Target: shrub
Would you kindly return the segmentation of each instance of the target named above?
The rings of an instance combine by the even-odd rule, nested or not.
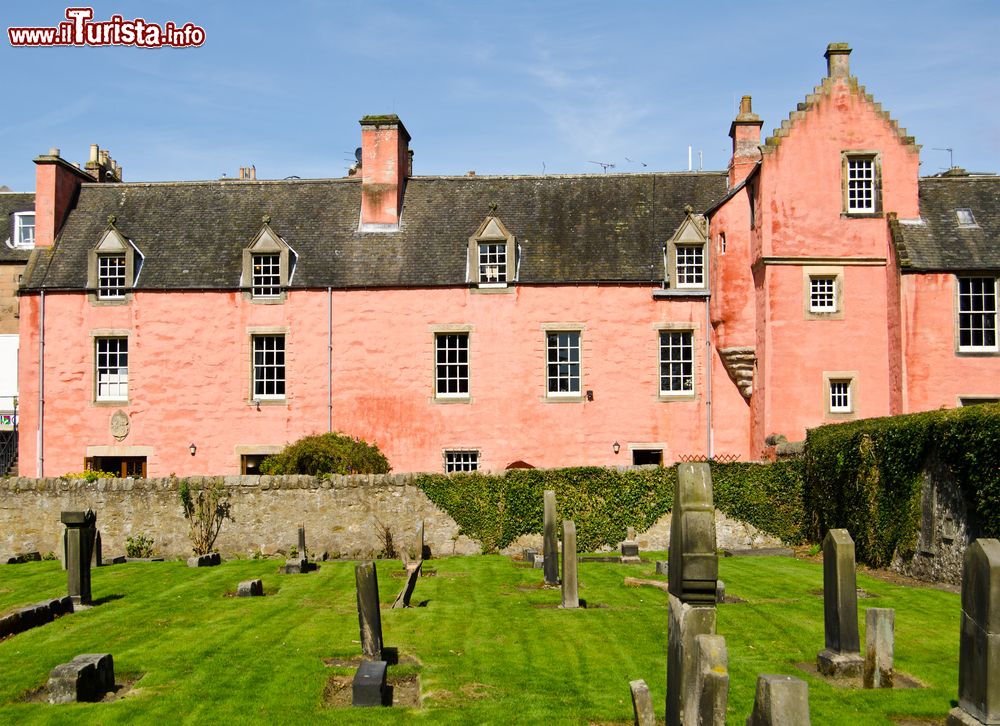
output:
[[[141,533],[134,536],[128,537],[126,541],[126,556],[129,558],[148,558],[152,556],[154,540]]]
[[[195,555],[209,554],[225,520],[235,521],[231,515],[231,504],[228,499],[226,489],[220,481],[213,481],[207,488],[192,490],[187,480],[182,480],[178,488],[179,497],[181,501],[185,517],[189,522],[189,534]]]
[[[291,444],[278,454],[266,458],[260,466],[263,474],[301,474],[317,476],[327,474],[348,474],[389,473],[391,466],[376,445],[339,433],[327,433],[304,437]]]
[[[81,472],[73,472],[64,474],[62,478],[73,479],[73,478],[82,479],[91,483],[103,478],[119,478],[121,474],[96,470],[86,470]]]

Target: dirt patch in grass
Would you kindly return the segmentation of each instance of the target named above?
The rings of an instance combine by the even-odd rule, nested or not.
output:
[[[873,568],[863,565],[857,565],[857,572],[893,584],[908,587],[916,587],[933,589],[956,593],[961,593],[961,586],[957,584],[937,583],[912,578],[887,569]],[[795,558],[822,564],[823,559],[821,551],[815,554],[810,553],[810,546],[795,547]]]
[[[879,594],[870,592],[860,588],[857,588],[857,599],[873,599],[881,597]],[[815,596],[823,598],[824,592],[822,588],[809,590],[809,594]]]
[[[930,717],[920,718],[901,716],[889,716],[889,719],[898,726],[945,726],[946,722],[945,718]]]
[[[387,674],[387,686],[391,700],[390,706],[408,708],[421,708],[419,676],[415,673],[393,674],[390,670]],[[353,691],[353,675],[333,675],[328,680],[323,692],[323,705],[328,708],[343,708],[352,706]]]
[[[143,689],[134,686],[146,673],[140,672],[134,673],[124,673],[116,674],[114,690],[108,692],[97,702],[106,703],[112,702],[127,698],[134,698],[143,694]],[[23,693],[18,699],[19,702],[36,703],[48,703],[48,688],[46,683]]]
[[[668,590],[668,584],[666,581],[658,580],[629,577],[625,577],[623,582],[625,586],[631,587],[650,586],[660,589],[666,593]]]
[[[851,677],[841,677],[831,678],[819,673],[816,662],[803,662],[795,664],[798,669],[806,673],[817,677],[835,687],[856,689],[863,690],[863,680],[861,676]],[[911,675],[895,671],[894,676],[894,684],[892,690],[927,688],[926,684]],[[870,689],[874,691],[883,689]],[[918,721],[915,723],[924,723]]]

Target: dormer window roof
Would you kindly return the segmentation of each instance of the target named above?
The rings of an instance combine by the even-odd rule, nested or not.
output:
[[[255,302],[268,303],[283,302],[288,286],[293,276],[297,256],[293,250],[270,225],[269,217],[265,216],[263,226],[243,252],[243,261],[240,287],[244,290],[245,296]]]
[[[516,239],[498,217],[490,215],[486,218],[473,236],[469,238],[468,253],[468,281],[480,288],[504,288],[517,279],[517,252]]]
[[[664,279],[666,287],[678,289],[704,290],[708,288],[707,224],[704,215],[694,213],[688,205],[685,209],[686,216],[672,237],[664,247]]]
[[[97,244],[91,250],[88,261],[88,287],[91,291],[91,300],[106,303],[120,303],[127,302],[141,272],[143,256],[134,243],[122,234],[115,225],[113,217],[110,217],[108,226],[102,234]]]

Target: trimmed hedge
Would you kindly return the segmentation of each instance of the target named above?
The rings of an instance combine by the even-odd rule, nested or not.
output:
[[[959,485],[981,536],[1000,537],[1000,403],[822,426],[807,433],[804,501],[809,520],[808,535],[818,542],[829,528],[847,528],[855,541],[857,560],[876,567],[889,564],[897,550],[904,558],[914,553],[920,528],[920,494],[925,466],[936,458]]]
[[[487,553],[504,548],[523,534],[542,533],[543,491],[550,488],[556,492],[559,518],[576,520],[578,547],[584,552],[615,545],[625,538],[628,525],[644,532],[672,508],[677,468],[610,469],[595,467],[513,470],[500,474],[429,474],[418,477],[414,483],[459,524],[461,533],[479,542]],[[792,544],[802,541],[802,462],[784,462],[775,464],[712,464],[716,508],[733,517],[753,525]]]
[[[331,432],[304,437],[289,445],[279,453],[264,459],[260,468],[262,473],[270,475],[287,475],[300,474],[316,476],[332,474],[387,474],[391,468],[386,458],[377,446],[341,433]]]

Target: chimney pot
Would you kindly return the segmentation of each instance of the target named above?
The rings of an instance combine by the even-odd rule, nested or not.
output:
[[[89,161],[94,163],[98,163],[99,151],[99,144],[91,144],[90,146]]]
[[[51,156],[59,157],[60,155],[60,149],[57,147],[51,147],[48,152],[48,155]]]
[[[852,51],[848,43],[830,43],[824,55],[827,61],[827,76],[830,78],[845,78],[850,77],[849,56]]]

